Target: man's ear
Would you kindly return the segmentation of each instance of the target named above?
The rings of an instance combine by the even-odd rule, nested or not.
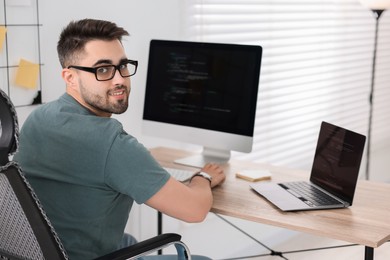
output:
[[[64,68],[61,75],[66,84],[67,87],[69,87],[73,88],[77,86],[77,77],[76,72],[71,70],[67,68]]]

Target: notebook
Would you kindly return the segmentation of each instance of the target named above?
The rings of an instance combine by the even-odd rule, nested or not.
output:
[[[313,210],[318,209],[345,208],[352,205],[365,143],[366,136],[326,122],[322,122],[319,133],[309,181],[273,183],[271,182],[250,184],[251,188],[283,211]]]

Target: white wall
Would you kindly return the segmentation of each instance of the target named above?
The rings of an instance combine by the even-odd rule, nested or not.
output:
[[[72,20],[87,18],[103,19],[112,21],[123,27],[130,33],[130,37],[125,37],[123,41],[128,57],[140,61],[137,73],[132,79],[132,90],[130,98],[130,106],[127,112],[115,117],[121,121],[127,131],[147,146],[166,145],[181,146],[175,142],[142,136],[141,127],[142,111],[145,87],[149,40],[154,39],[171,39],[176,40],[182,38],[180,22],[181,18],[181,0],[168,0],[162,1],[144,0],[140,1],[132,0],[116,0],[111,2],[96,0],[73,0],[63,1],[55,0],[53,1],[39,1],[39,19],[42,26],[40,27],[41,59],[43,64],[41,68],[42,80],[42,92],[43,102],[54,100],[64,93],[65,87],[60,75],[61,69],[57,56],[56,47],[59,35],[62,29]],[[28,115],[35,107],[17,107],[20,125],[24,122]],[[30,1],[35,5],[35,0]]]
[[[42,78],[42,92],[43,102],[54,100],[64,93],[65,87],[60,75],[61,69],[57,56],[56,47],[59,35],[63,27],[71,21],[86,18],[92,18],[110,20],[125,28],[130,33],[130,37],[126,37],[123,41],[128,57],[139,61],[139,67],[137,73],[132,79],[132,91],[130,99],[130,109],[122,115],[116,116],[123,124],[126,130],[148,146],[154,145],[156,141],[164,144],[163,140],[141,136],[141,124],[142,110],[145,86],[149,41],[153,39],[182,39],[180,23],[181,19],[181,0],[168,0],[162,1],[144,0],[140,1],[132,0],[117,0],[109,2],[105,1],[87,0],[79,1],[75,0],[63,1],[55,0],[53,1],[39,1],[39,8],[40,31],[41,51],[41,59],[44,64],[41,68]],[[19,120],[21,125],[34,107],[19,107],[18,112]],[[30,1],[35,5],[35,0]]]

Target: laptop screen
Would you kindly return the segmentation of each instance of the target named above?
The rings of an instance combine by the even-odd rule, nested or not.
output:
[[[355,190],[361,162],[366,137],[360,134],[331,124],[326,122],[322,122],[314,158],[310,181],[352,205]]]

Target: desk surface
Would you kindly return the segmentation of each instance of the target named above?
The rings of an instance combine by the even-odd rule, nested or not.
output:
[[[249,188],[250,182],[236,178],[235,171],[246,169],[269,169],[272,173],[272,182],[306,179],[310,178],[308,172],[263,164],[231,160],[225,167],[227,177],[225,182],[220,186],[213,189],[214,201],[211,211],[220,214],[298,231],[363,245],[376,248],[390,239],[390,184],[359,180],[355,193],[355,198],[351,207],[344,209],[291,212],[282,212]],[[192,153],[175,149],[158,147],[151,149],[152,155],[164,166],[182,168],[189,168],[172,163],[176,159],[191,155]]]

